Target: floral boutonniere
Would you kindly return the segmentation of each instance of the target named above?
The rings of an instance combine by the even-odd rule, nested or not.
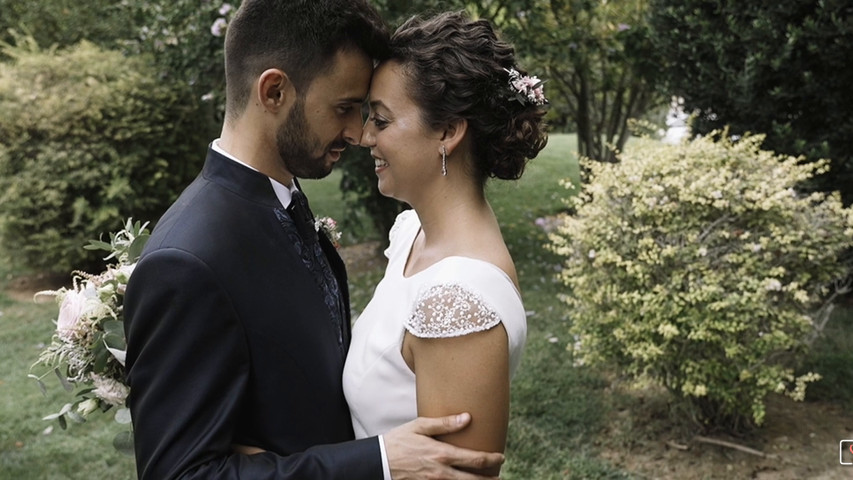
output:
[[[315,229],[319,232],[323,232],[329,239],[336,249],[340,247],[339,241],[342,233],[337,230],[337,222],[330,217],[320,217],[315,220]]]

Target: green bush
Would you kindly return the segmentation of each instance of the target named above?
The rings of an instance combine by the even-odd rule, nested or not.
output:
[[[19,35],[28,33],[32,35],[39,45],[55,45],[63,47],[75,44],[85,39],[106,48],[117,48],[130,32],[134,31],[134,18],[130,7],[135,2],[108,0],[42,0],[36,1],[0,0],[0,42],[14,44],[20,39]],[[0,59],[5,57],[0,51]]]
[[[0,179],[0,244],[30,268],[65,273],[73,268],[92,268],[100,263],[96,256],[88,258],[81,247],[102,232],[116,230],[126,217],[155,221],[185,184],[197,173],[211,132],[209,124],[197,121],[198,102],[182,86],[158,81],[146,57],[129,58],[84,42],[63,51],[41,51],[30,42],[21,42],[24,46],[5,50],[13,61],[0,64]]]
[[[808,340],[824,323],[819,314],[850,267],[838,259],[845,249],[853,248],[853,210],[843,208],[838,194],[800,194],[792,187],[828,168],[826,161],[802,164],[798,158],[780,156],[760,149],[761,136],[748,136],[732,142],[725,133],[714,132],[716,138],[706,137],[675,146],[640,139],[622,157],[621,164],[588,163],[592,180],[571,202],[577,209],[552,236],[552,248],[566,258],[561,278],[570,293],[563,297],[570,308],[575,343],[569,346],[578,362],[611,364],[634,379],[650,379],[668,388],[680,406],[705,428],[720,427],[734,431],[762,424],[765,413],[764,398],[774,391],[802,400],[807,383],[820,378],[815,374],[793,375],[798,361],[808,349]]]

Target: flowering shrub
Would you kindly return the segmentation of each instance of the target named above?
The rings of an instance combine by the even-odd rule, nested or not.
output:
[[[572,312],[575,362],[608,362],[633,378],[650,378],[666,387],[704,425],[733,429],[762,424],[765,414],[764,398],[774,391],[802,401],[807,383],[820,378],[815,372],[796,377],[793,367],[808,347],[808,339],[825,321],[826,306],[843,287],[838,281],[851,271],[838,257],[853,246],[853,210],[843,208],[837,195],[800,194],[795,186],[828,168],[826,162],[799,164],[798,158],[777,156],[760,148],[762,136],[749,136],[733,141],[716,131],[715,136],[673,146],[647,140],[635,142],[619,164],[589,162],[590,182],[570,201],[577,210],[551,237],[551,247],[566,259],[561,279],[570,292],[563,297]]]
[[[40,292],[35,295],[50,295],[55,297],[59,306],[56,331],[49,346],[46,347],[33,367],[47,367],[47,371],[39,376],[31,374],[45,393],[44,377],[54,372],[68,392],[77,389],[75,401],[65,404],[58,413],[47,416],[45,420],[57,419],[63,430],[67,425],[66,418],[80,422],[84,422],[86,416],[97,410],[105,412],[117,406],[116,421],[129,424],[130,416],[124,405],[130,388],[124,382],[125,338],[123,327],[122,302],[125,288],[148,236],[146,226],[128,220],[123,231],[110,235],[110,242],[91,241],[88,249],[103,249],[111,252],[105,260],[115,259],[115,263],[110,265],[101,274],[93,275],[79,271],[73,272],[73,284],[71,288]]]
[[[126,48],[130,54],[144,53],[152,56],[161,76],[167,81],[189,86],[198,99],[212,109],[206,111],[200,108],[199,115],[210,114],[217,125],[223,118],[225,101],[224,38],[229,23],[240,5],[240,1],[224,2],[208,0],[122,0],[122,5],[137,18],[143,19],[144,24],[139,27],[134,38],[127,42]]]

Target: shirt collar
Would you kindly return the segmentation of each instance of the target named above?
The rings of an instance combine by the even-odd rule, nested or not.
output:
[[[296,187],[295,182],[292,182],[291,186],[287,186],[268,176],[275,194],[282,206],[286,207],[290,205],[292,197],[292,192],[298,190]],[[220,139],[217,138],[212,142],[211,147],[212,149],[223,156],[248,168],[255,171],[259,171],[257,169],[240,160],[223,149],[219,143]]]

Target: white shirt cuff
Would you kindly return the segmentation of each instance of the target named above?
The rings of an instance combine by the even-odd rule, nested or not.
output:
[[[380,449],[384,480],[392,480],[390,469],[386,452],[385,447],[384,439],[382,435],[379,435],[378,438]]]

